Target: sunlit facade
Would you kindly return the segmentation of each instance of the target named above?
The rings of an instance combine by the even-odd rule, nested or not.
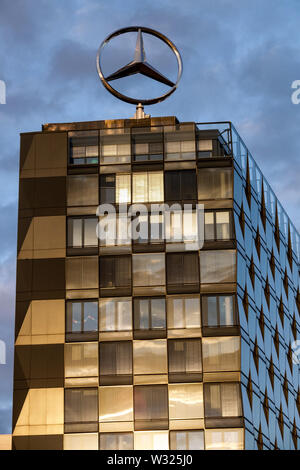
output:
[[[299,449],[300,418],[299,366],[292,362],[292,346],[300,332],[299,255],[299,235],[286,215],[231,123],[179,123],[175,117],[152,118],[43,125],[42,132],[21,134],[15,356],[13,434],[13,449],[186,450],[211,449]],[[111,204],[118,212],[120,204],[191,204],[192,214],[188,222],[173,216],[165,222],[163,211],[147,216],[139,214],[119,220],[117,236],[106,243],[97,239],[96,228],[102,216],[97,211],[99,204]],[[195,238],[195,204],[204,204],[204,246],[200,249],[188,249],[188,243]],[[132,220],[137,224],[146,221],[149,228],[147,237],[126,238],[124,232]],[[183,239],[179,244],[175,236],[183,223]],[[164,228],[171,235],[165,241]]]
[[[11,435],[5,434],[7,435],[0,435],[0,451],[4,451],[11,450],[11,443],[12,439]]]

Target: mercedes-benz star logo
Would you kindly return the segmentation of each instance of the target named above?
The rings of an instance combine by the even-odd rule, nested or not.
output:
[[[162,101],[172,94],[176,90],[182,74],[182,62],[180,54],[175,45],[164,35],[154,30],[144,27],[134,26],[121,29],[109,35],[102,43],[98,51],[97,58],[97,68],[99,76],[103,84],[108,91],[118,98],[124,101],[132,104],[151,105]],[[103,48],[109,41],[115,37],[128,32],[137,32],[137,39],[134,59],[129,63],[108,76],[105,78],[101,68],[101,55]],[[178,70],[177,78],[175,83],[170,80],[153,67],[147,62],[144,48],[142,32],[143,33],[149,34],[158,38],[170,47],[177,60]],[[112,87],[109,83],[115,80],[139,73],[171,87],[169,91],[159,97],[151,99],[135,99],[122,94]]]

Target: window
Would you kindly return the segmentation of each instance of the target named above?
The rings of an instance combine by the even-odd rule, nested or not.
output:
[[[82,218],[76,217],[68,217],[68,248],[73,248],[77,249],[98,247],[98,240],[96,230],[98,222],[98,218],[94,217],[86,217]]]
[[[236,250],[210,250],[208,251],[200,251],[200,258],[201,283],[219,283],[236,282]]]
[[[127,433],[100,433],[100,450],[133,450],[133,433]]]
[[[137,287],[152,286],[163,286],[165,283],[165,255],[162,253],[152,253],[150,254],[136,254],[132,256],[133,260],[133,286]]]
[[[135,231],[133,239],[133,243],[136,245],[141,244],[150,244],[152,245],[162,243],[164,242],[164,233],[163,214],[154,214],[141,214],[134,218],[133,222],[133,226]]]
[[[205,241],[229,240],[233,238],[232,228],[232,218],[231,211],[205,211],[204,218],[205,216]]]
[[[130,295],[131,291],[131,256],[104,256],[100,258],[100,287],[101,295],[117,292],[118,294],[123,293]]]
[[[202,381],[201,343],[200,339],[177,339],[175,340],[168,340],[169,375],[169,382],[198,382]]]
[[[130,224],[131,220],[126,213],[110,213],[100,217],[98,234],[100,241],[100,246],[103,247],[126,247],[131,246],[131,228]]]
[[[98,301],[68,301],[67,303],[66,316],[67,314],[66,323],[66,341],[75,341],[98,340]]]
[[[110,129],[108,130],[101,130],[100,133],[101,159],[101,163],[105,165],[114,164],[131,163],[131,157],[130,134],[129,129]]]
[[[194,243],[198,242],[198,228],[197,211],[189,210],[185,209],[184,211],[180,210],[170,211],[169,217],[166,216],[166,241],[173,243],[175,242],[180,243]]]
[[[197,142],[197,157],[200,158],[207,158],[212,157],[213,151],[213,141],[210,139],[198,139]]]
[[[69,175],[67,178],[67,206],[98,206],[99,202],[98,185],[98,175]]]
[[[197,430],[195,431],[187,431],[170,431],[170,450],[204,450],[204,431]]]
[[[133,173],[133,203],[160,202],[164,200],[163,179],[163,172],[156,172],[139,172]]]
[[[167,343],[166,339],[146,339],[148,340],[136,341],[133,342],[133,361],[135,381],[138,383],[139,379],[138,375],[145,378],[146,375],[153,376],[160,374],[166,375],[168,372],[167,349]]]
[[[64,450],[98,450],[98,433],[78,433],[74,434],[64,434]]]
[[[108,203],[112,204],[115,203],[116,197],[115,198],[116,186],[116,180],[115,175],[101,175],[100,178],[100,202],[101,204]]]
[[[236,429],[232,428],[230,429],[205,429],[205,444],[206,450],[243,450],[244,446],[244,431],[241,427]]]
[[[203,383],[182,383],[178,384],[169,384],[169,409],[170,429],[174,428],[174,420],[193,420],[204,419],[203,394]],[[195,420],[193,424],[196,424]]]
[[[135,426],[135,430],[145,430],[168,429],[168,390],[167,385],[155,385],[151,386],[134,386],[134,406]]]
[[[195,159],[195,132],[194,125],[179,125],[175,127],[165,127],[165,148],[166,160],[170,161],[181,160],[191,160]]]
[[[200,301],[199,296],[191,296],[189,297],[169,297],[167,300],[168,322],[168,329],[200,328]]]
[[[196,174],[195,170],[184,170],[180,171],[165,171],[165,201],[182,201],[197,200],[197,187]]]
[[[74,132],[68,132],[69,142],[69,163],[72,165],[98,164],[99,156],[99,140],[98,131],[78,131]]]
[[[208,338],[202,338],[203,364],[203,368],[204,372],[229,371],[236,371],[240,370],[240,338],[237,336],[228,337]]]
[[[168,431],[142,431],[134,433],[134,450],[168,450],[169,446],[169,442]]]
[[[171,253],[167,255],[167,287],[168,293],[192,292],[199,291],[199,272],[198,253]]]
[[[98,257],[92,256],[86,257],[80,256],[82,257],[74,257],[66,258],[66,290],[74,290],[91,289],[98,290]],[[97,296],[97,293],[93,294],[93,296]]]
[[[166,322],[165,299],[155,297],[151,298],[134,298],[134,339],[153,338],[161,338],[166,336]]]
[[[156,127],[147,128],[143,127],[144,128],[132,128],[133,159],[135,162],[144,161],[158,161],[163,159],[163,137],[162,128]]]
[[[98,345],[96,342],[94,343],[65,344],[65,379],[71,378],[98,377]],[[88,385],[86,384],[80,384],[83,385]]]
[[[232,197],[232,168],[226,168],[200,168],[198,175],[198,200],[219,199],[224,199]]]
[[[100,175],[100,200],[101,204],[115,204],[130,203],[131,201],[131,179],[129,174],[111,174],[107,175]]]
[[[228,146],[222,136],[210,138],[206,134],[205,138],[201,132],[197,135],[197,158],[223,157],[227,156],[230,151],[229,150]]]
[[[100,332],[121,331],[130,331],[132,328],[132,302],[130,298],[113,298],[109,299],[100,299]]]
[[[102,342],[99,346],[100,381],[100,385],[128,385],[132,384],[132,341],[121,341],[119,342]]]
[[[238,417],[242,416],[242,412],[240,391],[240,387],[239,383],[204,383],[204,393],[205,415],[206,418],[219,418]]]
[[[98,432],[98,389],[90,388],[77,388],[75,389],[65,389],[65,433],[74,432]]]
[[[236,313],[235,298],[233,295],[206,295],[202,297],[202,310],[203,326],[208,327],[220,327],[235,326],[237,323]]]
[[[130,385],[122,385],[118,386],[115,385],[111,386],[99,386],[99,423],[117,423],[126,422],[128,423],[133,421],[133,387]]]

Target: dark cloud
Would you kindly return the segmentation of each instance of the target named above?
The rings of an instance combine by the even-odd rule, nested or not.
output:
[[[66,85],[74,81],[79,82],[84,85],[91,81],[94,77],[96,68],[95,61],[95,49],[87,47],[73,40],[62,40],[59,45],[55,50],[52,57],[50,65],[49,78],[50,83],[57,82],[64,82]]]

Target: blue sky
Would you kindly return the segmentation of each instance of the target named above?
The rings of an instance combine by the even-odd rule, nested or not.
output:
[[[299,176],[300,168],[300,106],[291,103],[291,83],[300,78],[300,0],[239,0],[109,0],[0,0],[0,79],[5,81],[7,89],[7,105],[0,105],[0,247],[0,339],[7,343],[7,365],[0,365],[0,434],[10,432],[13,349],[15,270],[17,221],[19,133],[40,130],[43,123],[109,119],[131,117],[135,111],[132,106],[114,99],[101,85],[96,72],[95,57],[99,44],[112,31],[130,25],[142,25],[161,31],[174,42],[182,54],[184,71],[178,90],[165,102],[145,109],[153,116],[174,115],[180,120],[200,122],[230,120],[234,123],[298,230],[300,226],[299,206],[300,202]],[[115,58],[122,58],[119,67],[123,65],[121,45]],[[158,55],[156,65],[165,65]]]

